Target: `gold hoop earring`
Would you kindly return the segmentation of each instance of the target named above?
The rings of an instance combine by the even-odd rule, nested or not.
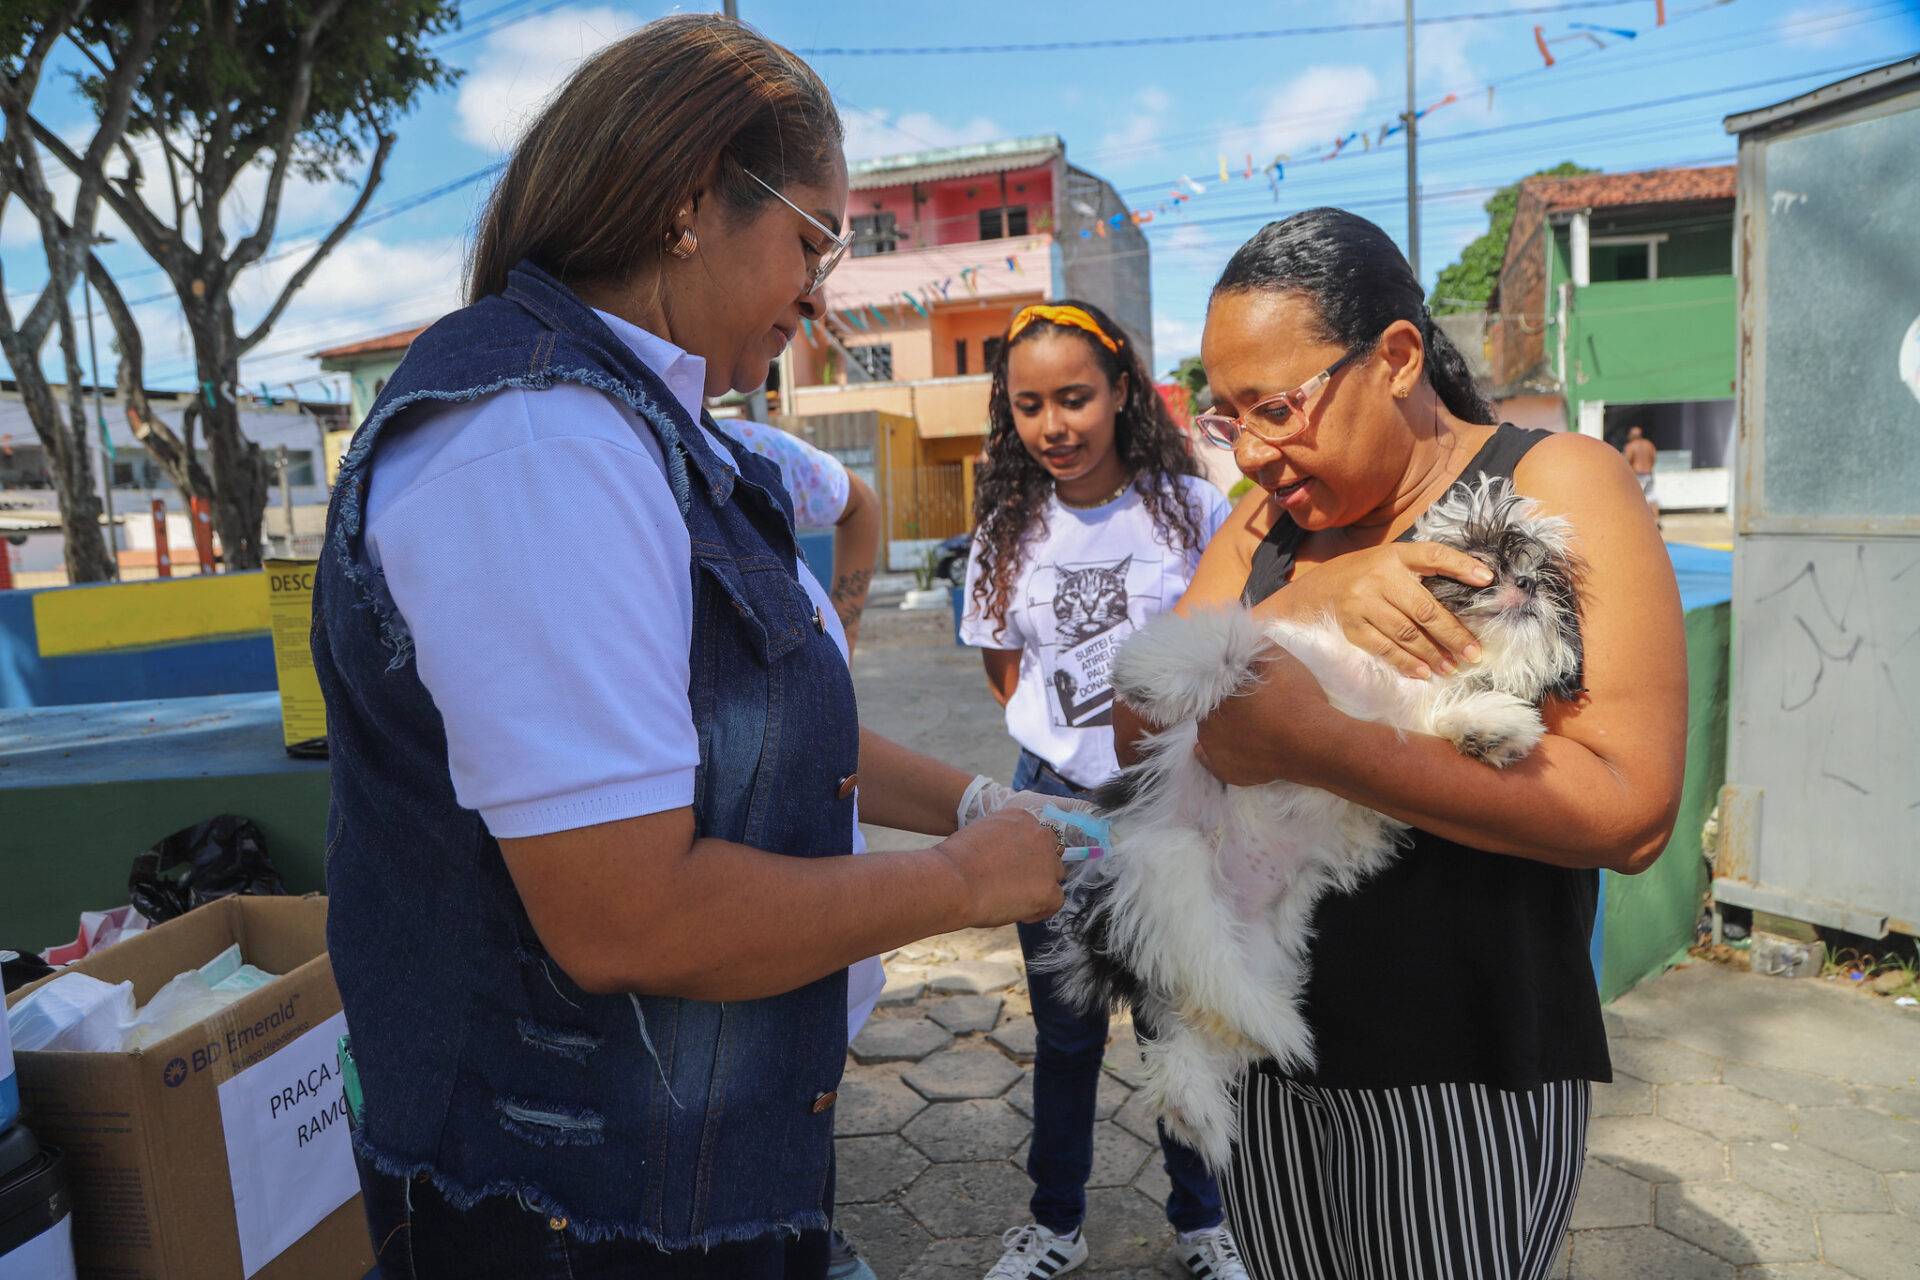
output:
[[[666,252],[675,259],[684,261],[690,259],[697,252],[699,243],[697,236],[691,227],[683,228],[676,239],[669,231]]]

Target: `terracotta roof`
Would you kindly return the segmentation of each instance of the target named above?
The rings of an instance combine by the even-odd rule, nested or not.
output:
[[[1736,171],[1735,165],[1682,169],[1661,169],[1615,174],[1598,174],[1556,178],[1536,177],[1524,180],[1522,195],[1538,195],[1548,213],[1585,208],[1611,208],[1734,199]]]
[[[406,350],[414,339],[424,332],[428,326],[421,326],[366,340],[313,353],[313,359],[340,359]]]

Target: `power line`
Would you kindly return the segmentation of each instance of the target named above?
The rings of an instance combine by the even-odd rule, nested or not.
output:
[[[1511,93],[1515,84],[1528,88],[1552,88],[1604,78],[1619,72],[1638,71],[1775,44],[1784,32],[1800,36],[1828,35],[1850,27],[1874,24],[1911,13],[1911,0],[1887,0],[1863,9],[1793,18],[1761,31],[1746,31],[1654,48],[1630,61],[1616,60],[1575,73],[1565,69],[1603,54],[1603,49],[1563,56],[1557,68],[1535,67],[1500,78],[1428,88],[1429,98],[1452,92],[1463,96],[1492,89]],[[1149,144],[1092,149],[1079,154],[1084,161],[1127,159],[1169,151],[1204,138],[1239,139],[1233,150],[1257,143],[1257,136],[1278,129],[1323,123],[1333,126],[1349,123],[1355,116],[1394,114],[1394,94],[1383,93],[1347,113],[1308,112],[1228,129],[1202,129],[1162,135]],[[1696,10],[1673,17],[1668,29],[1687,18],[1696,17],[1709,10]],[[1125,188],[1122,193],[1167,185],[1163,182]]]
[[[1172,34],[1153,36],[997,44],[856,47],[841,46],[796,48],[795,52],[807,57],[840,56],[924,56],[958,54],[1012,54],[1208,44],[1316,36],[1402,28],[1404,21],[1395,19],[1232,32]],[[1635,0],[1568,0],[1568,2],[1416,18],[1415,25],[1439,25],[1512,18],[1518,16],[1621,7]]]
[[[1426,138],[1426,145],[1431,146],[1517,132],[1571,122],[1628,114],[1733,93],[1776,86],[1810,78],[1840,75],[1884,64],[1885,58],[1878,57],[1822,68],[1810,69],[1780,76],[1613,107],[1599,108]],[[1143,183],[1123,189],[1121,194],[1167,189],[1180,181],[1178,176],[1153,183]],[[1384,154],[1385,148],[1359,154]],[[1353,155],[1343,155],[1340,161],[1351,161]]]

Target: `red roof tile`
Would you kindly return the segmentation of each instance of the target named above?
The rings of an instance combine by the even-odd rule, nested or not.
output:
[[[1615,174],[1598,174],[1556,178],[1536,177],[1524,180],[1523,195],[1538,195],[1548,213],[1584,208],[1605,208],[1734,199],[1736,168],[1730,165],[1687,169],[1661,169]]]
[[[414,339],[424,332],[428,326],[422,326],[322,351],[313,354],[315,359],[337,359],[391,352],[405,351]]]

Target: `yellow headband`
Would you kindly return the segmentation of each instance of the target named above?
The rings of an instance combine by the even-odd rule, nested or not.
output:
[[[1090,314],[1078,307],[1037,304],[1027,306],[1018,313],[1010,324],[1007,335],[1009,343],[1035,320],[1043,320],[1056,325],[1075,327],[1090,333],[1111,352],[1118,354],[1120,347],[1118,342],[1107,334]]]

